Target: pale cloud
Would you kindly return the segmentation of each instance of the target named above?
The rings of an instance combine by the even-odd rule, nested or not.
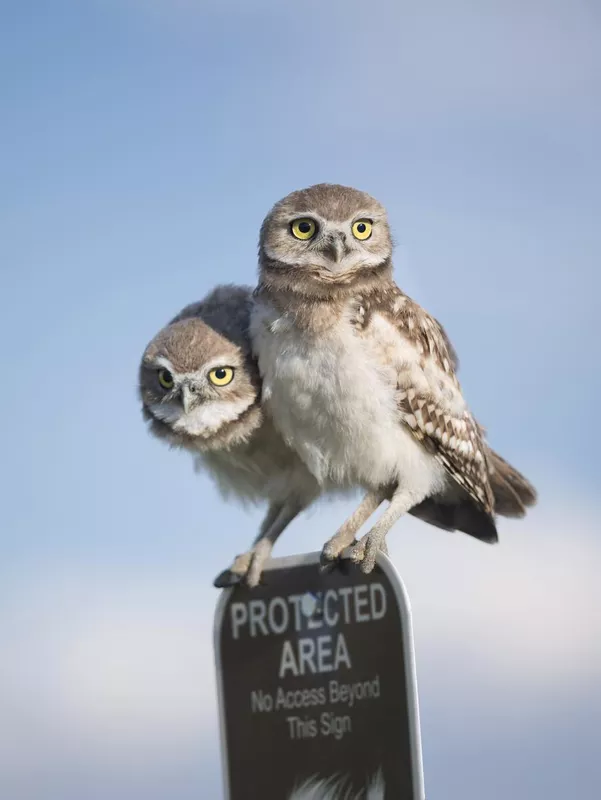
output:
[[[585,695],[601,676],[601,588],[598,577],[601,560],[601,545],[596,536],[597,527],[593,518],[574,512],[555,514],[542,510],[533,512],[531,521],[501,524],[500,543],[481,552],[483,546],[479,542],[455,535],[444,537],[430,536],[415,524],[412,547],[406,548],[397,540],[392,546],[393,559],[401,566],[404,552],[406,578],[412,595],[418,643],[426,669],[436,669],[436,664],[453,662],[465,680],[537,697],[563,693]]]
[[[69,769],[92,774],[108,763],[104,776],[155,775],[191,768],[205,751],[217,757],[215,682],[211,651],[212,609],[218,595],[211,586],[200,587],[190,574],[165,574],[116,576],[112,570],[103,574],[74,567],[68,571],[55,570],[50,580],[40,574],[14,588],[4,611],[13,621],[3,638],[6,656],[0,666],[0,796],[8,796],[1,786],[11,786],[15,799],[22,797],[33,773],[42,776],[68,774]]]

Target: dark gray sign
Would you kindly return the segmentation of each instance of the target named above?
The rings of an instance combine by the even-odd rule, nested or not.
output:
[[[368,800],[424,800],[415,669],[409,604],[402,582],[388,557],[380,555],[375,570],[367,576],[349,562],[326,574],[319,569],[319,553],[275,560],[268,562],[263,585],[252,590],[242,587],[225,590],[216,609],[215,644],[226,800],[282,800],[358,798]]]

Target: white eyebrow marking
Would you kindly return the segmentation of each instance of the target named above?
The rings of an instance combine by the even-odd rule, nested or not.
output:
[[[173,366],[167,357],[159,356],[154,360],[154,364],[164,368],[171,372],[175,372]]]

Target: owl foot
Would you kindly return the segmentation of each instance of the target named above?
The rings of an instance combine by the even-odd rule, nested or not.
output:
[[[337,534],[323,546],[320,558],[320,565],[324,571],[330,571],[336,567],[342,560],[344,551],[351,545],[355,544],[357,540],[353,537],[350,541],[345,540],[341,541],[337,541]]]
[[[266,539],[262,539],[249,551],[237,556],[231,567],[218,575],[214,582],[214,586],[218,588],[226,588],[244,582],[250,589],[259,585],[264,565],[270,555],[272,548],[272,543]]]
[[[322,550],[320,559],[322,567],[326,568],[334,562],[340,562],[343,552],[350,546],[357,544],[356,535],[360,528],[377,509],[386,497],[384,492],[368,492],[354,512],[337,531],[332,538],[327,541]]]
[[[382,536],[377,533],[370,532],[361,538],[358,543],[353,546],[348,556],[352,562],[358,565],[365,574],[369,574],[374,568],[378,552],[381,548],[386,554],[387,548]]]
[[[241,583],[248,572],[252,555],[252,551],[236,556],[233,565],[219,574],[212,584],[217,588],[227,588]]]
[[[235,574],[229,569],[224,570],[214,579],[213,584],[215,588],[223,589],[238,585],[242,580],[241,576]]]
[[[347,547],[340,555],[331,558],[329,555],[320,554],[320,572],[325,575],[333,572],[337,570],[344,574],[348,574],[351,566],[349,561]],[[356,540],[350,543],[354,544]]]

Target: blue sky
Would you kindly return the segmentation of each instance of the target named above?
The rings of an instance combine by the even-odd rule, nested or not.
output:
[[[590,738],[601,722],[601,707],[591,700],[601,673],[599,602],[599,433],[595,413],[601,388],[598,340],[601,240],[601,10],[585,0],[399,3],[315,2],[286,6],[273,0],[228,0],[217,6],[198,0],[59,0],[49,5],[22,0],[5,8],[0,35],[0,262],[2,374],[11,381],[0,400],[5,458],[0,466],[3,503],[0,620],[5,655],[0,666],[0,795],[20,800],[220,797],[210,631],[215,595],[210,580],[252,536],[260,514],[222,505],[208,478],[195,476],[185,455],[171,453],[146,435],[135,396],[136,365],[148,340],[175,312],[220,281],[255,282],[257,229],[272,203],[293,189],[321,181],[341,182],[367,190],[386,203],[397,243],[396,276],[399,284],[444,322],[460,354],[462,386],[494,444],[541,487],[541,505],[525,522],[501,524],[501,546],[492,549],[403,520],[390,535],[391,550],[414,602],[428,798],[454,800],[586,797],[601,780]],[[295,521],[279,552],[317,549],[349,510],[342,502]]]

